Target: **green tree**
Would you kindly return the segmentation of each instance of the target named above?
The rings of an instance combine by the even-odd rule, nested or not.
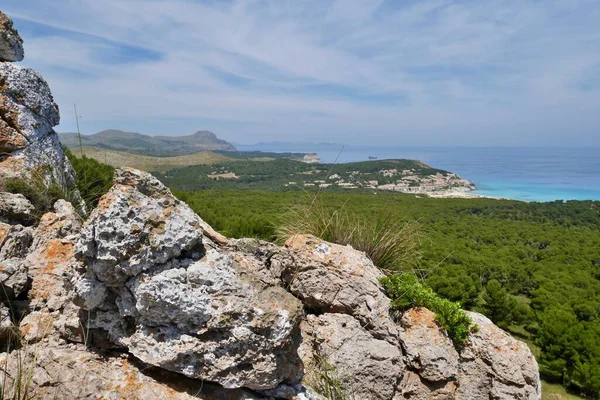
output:
[[[492,279],[487,283],[486,288],[483,294],[483,298],[484,302],[483,307],[484,314],[488,316],[492,321],[500,326],[506,327],[512,320],[513,311],[516,306],[516,300],[508,294],[505,288],[496,279]]]

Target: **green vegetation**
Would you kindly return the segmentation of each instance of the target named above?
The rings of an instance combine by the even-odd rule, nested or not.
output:
[[[310,164],[290,159],[280,158],[275,160],[263,161],[241,160],[237,162],[218,163],[213,165],[203,165],[193,166],[156,174],[166,185],[174,189],[191,191],[211,189],[245,189],[279,191],[297,191],[310,189],[333,190],[342,190],[343,185],[353,185],[357,187],[366,187],[370,181],[377,181],[379,185],[394,183],[401,177],[401,172],[405,170],[413,170],[412,174],[421,177],[439,173],[447,175],[447,171],[435,169],[418,161],[406,160],[389,160],[358,162],[335,165],[329,164]],[[398,174],[386,176],[381,174],[381,170],[396,170]]]
[[[425,286],[419,281],[418,277],[412,274],[398,274],[382,278],[381,282],[392,302],[391,304],[394,309],[404,310],[413,307],[423,307],[427,308],[435,313],[435,319],[447,333],[457,349],[463,348],[469,334],[478,330],[477,326],[473,324],[471,319],[461,308],[459,303],[450,301],[441,297],[430,288]]]
[[[34,218],[38,219],[45,213],[53,210],[53,206],[56,201],[60,199],[65,199],[71,202],[77,202],[77,196],[76,191],[72,188],[68,188],[54,181],[47,182],[51,178],[50,167],[41,167],[31,172],[31,178],[26,180],[21,178],[12,178],[4,180],[0,185],[0,190],[3,191],[16,194],[21,194],[29,200],[35,208]]]
[[[313,363],[307,366],[307,374],[304,381],[319,394],[323,396],[328,400],[354,400],[354,396],[348,382],[344,382],[343,377],[340,377],[335,367],[330,364],[324,356],[317,355]]]
[[[341,193],[321,192],[318,197],[326,209],[340,210],[362,221],[376,221],[384,209],[400,221],[405,217],[418,222],[422,233],[420,252],[422,256],[419,267],[424,278],[423,283],[448,300],[462,304],[465,308],[484,312],[495,322],[530,344],[535,342],[540,350],[539,363],[543,378],[583,392],[593,398],[599,397],[598,380],[600,376],[600,202],[582,201],[535,203],[487,199],[432,199],[390,193],[359,191]],[[251,236],[272,240],[276,238],[276,221],[293,207],[312,201],[314,193],[306,197],[300,192],[273,192],[242,190],[207,190],[198,192],[175,192],[213,227],[232,237]],[[410,267],[400,272],[412,272]]]
[[[394,215],[383,212],[374,219],[362,218],[358,215],[348,213],[345,208],[335,209],[326,207],[317,196],[311,201],[293,206],[284,214],[277,225],[276,234],[280,243],[297,234],[310,234],[330,242],[346,245],[350,244],[356,249],[364,251],[378,268],[388,272],[396,271],[403,267],[415,267],[420,259],[419,246],[419,229],[417,224],[407,222]]]
[[[76,175],[76,184],[81,196],[84,201],[89,212],[97,206],[99,198],[109,190],[112,185],[114,172],[114,168],[110,166],[97,161],[84,155],[81,157],[77,157],[67,149],[64,150],[75,171]]]

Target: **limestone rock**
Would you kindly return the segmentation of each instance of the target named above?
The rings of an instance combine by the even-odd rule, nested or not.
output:
[[[13,300],[23,294],[28,284],[27,270],[23,263],[23,259],[16,259],[12,259],[0,260],[0,284],[2,287],[0,295],[0,298],[5,299],[9,301]]]
[[[102,356],[86,350],[84,347],[47,346],[35,345],[23,350],[13,352],[0,354],[0,362],[8,371],[4,395],[10,396],[15,387],[13,377],[17,375],[20,357],[24,375],[31,376],[31,386],[28,393],[34,398],[47,399],[115,399],[144,400],[148,399],[199,400],[267,400],[261,396],[246,390],[226,390],[214,384],[190,379],[143,365],[131,358],[112,355]]]
[[[171,195],[167,188],[149,174],[131,169],[126,169],[115,172],[115,184],[108,193],[101,198],[98,208],[94,210],[77,245],[77,257],[86,263],[102,282],[108,286],[120,286],[128,279],[158,264],[163,264],[188,252],[193,253],[196,246],[201,245],[203,234],[201,219],[186,205]]]
[[[33,214],[35,210],[34,206],[21,194],[15,194],[4,192],[0,192],[0,220],[9,223],[27,223],[33,221]]]
[[[426,380],[413,371],[407,370],[403,376],[394,399],[429,400],[462,400],[463,398],[456,395],[457,383],[453,381],[432,383]]]
[[[22,258],[26,256],[33,239],[33,232],[32,228],[19,225],[11,225],[0,222],[0,260],[5,260],[13,258]]]
[[[310,314],[301,326],[303,338],[302,346],[299,351],[305,365],[305,384],[319,387],[319,374],[328,366],[333,368],[332,374],[342,383],[346,393],[350,398],[367,399],[392,399],[396,390],[397,383],[405,368],[402,359],[402,353],[398,348],[385,341],[376,339],[351,316],[344,314],[323,314],[317,317]]]
[[[11,310],[7,306],[0,302],[0,343],[6,344],[10,337],[12,330],[13,332],[14,326],[11,317]]]
[[[539,378],[538,365],[526,344],[515,339],[492,323],[489,319],[478,313],[468,312],[474,323],[479,326],[479,332],[470,335],[465,348],[461,353],[460,357],[458,397],[468,399],[490,398],[495,399],[513,398],[520,399],[539,399],[541,395],[541,382]]]
[[[408,363],[413,369],[418,371],[420,376],[427,381],[434,382],[453,380],[457,380],[459,358],[451,340],[436,324],[434,313],[424,308],[413,308],[403,314],[401,321],[404,330],[401,335],[402,346]]]
[[[55,212],[50,212],[43,215],[38,225],[33,232],[33,242],[24,263],[32,280],[31,288],[28,293],[31,309],[60,310],[68,301],[69,294],[63,285],[67,278],[74,255],[74,243],[81,228],[81,223],[71,204],[63,200],[55,202]]]
[[[166,187],[149,174],[131,169],[116,171],[115,185],[101,200],[84,227],[76,247],[78,268],[70,283],[77,296],[77,303],[91,311],[90,328],[106,332],[109,342],[124,348],[144,362],[194,378],[216,382],[228,388],[272,389],[283,383],[295,384],[300,380],[301,364],[296,352],[299,340],[299,326],[303,311],[302,304],[282,288],[259,278],[267,269],[257,259],[232,250],[220,249],[203,235],[205,224],[188,206],[174,198]]]
[[[23,42],[17,30],[13,26],[13,22],[7,15],[0,11],[0,61],[6,61],[10,62],[21,61],[24,57]]]
[[[46,339],[56,342],[61,338],[79,342],[83,341],[83,327],[79,317],[80,311],[71,301],[72,295],[65,287],[73,261],[73,251],[74,243],[81,227],[79,217],[71,204],[63,200],[55,202],[55,212],[47,213],[41,217],[38,226],[31,230],[31,244],[24,259],[18,259],[19,270],[22,286],[22,278],[28,285],[27,298],[30,314],[26,315],[20,323],[20,327],[26,341],[35,342]]]
[[[287,251],[280,251],[270,259],[271,268],[282,270],[282,279],[289,285],[290,291],[300,299],[306,307],[321,312],[351,314],[376,337],[397,343],[398,327],[391,319],[389,313],[390,301],[384,294],[378,280],[383,275],[365,254],[350,247],[329,243],[311,236],[297,235],[286,242]]]
[[[52,128],[59,123],[59,111],[46,81],[37,73],[31,69],[0,61],[0,154],[0,180],[14,178],[29,179],[33,177],[44,182],[48,185],[57,184],[67,188],[73,188],[74,182],[74,172],[69,162],[66,158],[57,135]]]

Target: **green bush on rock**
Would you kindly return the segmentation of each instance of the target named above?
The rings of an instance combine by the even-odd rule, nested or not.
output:
[[[460,304],[440,297],[430,288],[423,285],[416,276],[409,274],[397,274],[382,278],[381,282],[392,301],[391,305],[395,309],[404,310],[413,307],[424,307],[434,312],[436,320],[447,333],[457,349],[463,348],[469,334],[478,330],[477,325],[474,325],[470,317],[460,308]]]

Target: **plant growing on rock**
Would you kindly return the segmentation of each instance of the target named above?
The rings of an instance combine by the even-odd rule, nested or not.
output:
[[[306,383],[319,394],[323,396],[328,400],[354,400],[354,396],[349,392],[346,384],[345,384],[334,366],[330,364],[325,356],[317,355],[314,361],[308,368]]]
[[[100,162],[84,155],[77,157],[68,149],[64,148],[65,153],[69,160],[75,171],[76,185],[79,190],[81,197],[84,201],[89,212],[96,207],[101,196],[108,192],[113,183],[114,167]]]
[[[74,204],[79,204],[79,195],[77,191],[74,187],[70,188],[57,182],[51,178],[52,175],[48,172],[51,167],[46,166],[36,168],[31,171],[31,176],[29,179],[17,178],[8,179],[0,184],[0,190],[15,194],[21,194],[27,198],[35,208],[36,212],[36,217],[40,217],[46,212],[51,211],[55,202],[60,199],[64,199]]]
[[[460,304],[442,298],[438,295],[430,288],[423,285],[416,276],[409,274],[397,274],[385,277],[380,280],[392,302],[392,307],[399,310],[403,310],[413,307],[424,307],[429,309],[435,313],[436,319],[440,326],[445,330],[457,349],[462,349],[470,333],[478,331],[477,325],[474,325],[470,317],[460,308]]]
[[[330,242],[345,245],[350,245],[357,250],[364,251],[377,267],[386,273],[391,273],[418,265],[421,255],[419,250],[421,233],[418,224],[406,221],[390,213],[381,212],[373,218],[364,218],[348,212],[344,206],[336,208],[329,207],[317,198],[312,201],[293,206],[281,218],[275,234],[282,243],[289,238],[299,234],[309,234]]]

